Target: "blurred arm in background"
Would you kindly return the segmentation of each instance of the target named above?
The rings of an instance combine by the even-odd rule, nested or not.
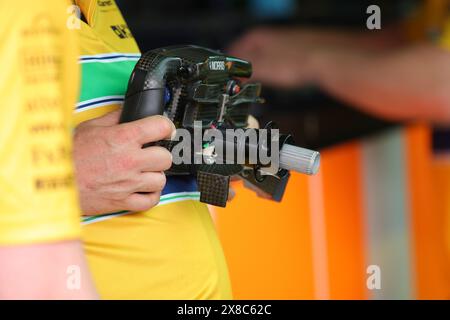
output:
[[[444,49],[429,43],[407,45],[400,30],[395,29],[378,32],[356,32],[300,29],[296,28],[284,29],[262,28],[251,31],[233,43],[229,50],[231,54],[252,61],[254,68],[254,79],[278,87],[292,88],[312,84],[366,112],[390,120],[425,120],[442,124],[450,124],[450,54]]]

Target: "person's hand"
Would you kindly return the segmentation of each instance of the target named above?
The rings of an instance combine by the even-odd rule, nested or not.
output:
[[[123,124],[117,124],[121,112],[117,111],[101,117],[81,123],[75,130],[74,141],[74,157],[77,183],[79,188],[81,209],[84,215],[116,212],[124,210],[135,211],[144,211],[150,209],[158,203],[160,198],[160,192],[165,185],[166,179],[163,171],[169,169],[172,163],[172,157],[170,152],[164,148],[156,146],[141,148],[144,144],[165,139],[171,137],[175,128],[170,120],[161,116],[154,116]]]
[[[237,57],[250,61],[253,66],[253,78],[267,84],[279,87],[296,87],[314,81],[314,75],[310,67],[313,53],[319,44],[316,36],[296,29],[259,28],[249,32],[236,41],[229,47],[228,52]]]
[[[320,85],[322,67],[320,61],[325,60],[334,61],[334,54],[357,51],[366,54],[388,50],[404,45],[405,40],[400,29],[395,26],[370,35],[365,32],[355,32],[343,30],[304,28],[288,28],[262,27],[251,30],[238,39],[228,48],[228,52],[237,57],[245,59],[251,62],[253,66],[253,78],[271,86],[293,88],[308,84]]]

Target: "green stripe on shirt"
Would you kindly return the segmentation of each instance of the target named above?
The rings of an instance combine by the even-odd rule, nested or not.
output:
[[[107,63],[95,62],[85,63],[81,64],[82,71],[81,76],[81,86],[79,102],[101,97],[117,95],[118,92],[126,93],[129,78],[137,61],[135,60],[129,61],[119,61]]]

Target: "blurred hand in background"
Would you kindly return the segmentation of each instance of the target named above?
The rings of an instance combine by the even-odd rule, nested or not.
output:
[[[260,28],[248,32],[230,46],[229,53],[252,62],[254,79],[275,87],[292,88],[299,87],[309,84],[316,85],[326,92],[368,113],[390,120],[402,121],[413,120],[425,120],[450,125],[450,52],[436,45],[427,43],[411,45],[405,43],[401,28],[387,29],[378,33],[290,28]]]

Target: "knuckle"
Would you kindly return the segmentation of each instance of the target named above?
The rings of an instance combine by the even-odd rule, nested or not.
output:
[[[164,148],[162,148],[162,153],[160,161],[162,166],[162,170],[166,170],[170,168],[172,165],[172,156],[171,152]]]
[[[119,126],[115,128],[113,134],[112,138],[115,142],[117,144],[131,144],[136,143],[136,142],[139,138],[141,135],[141,129],[139,126],[135,125],[130,125],[128,126]]]
[[[149,195],[149,201],[151,205],[151,207],[153,207],[157,205],[159,203],[161,194],[160,192],[154,192]]]
[[[138,212],[143,211],[149,210],[150,209],[157,205],[159,201],[160,193],[158,192],[154,192],[143,196],[139,201],[127,200],[128,204],[129,210]]]
[[[116,156],[114,160],[112,165],[114,172],[134,171],[135,170],[137,166],[137,162],[133,156],[131,155],[123,154],[118,155],[120,156]]]
[[[167,180],[165,174],[161,173],[157,175],[156,182],[156,190],[154,191],[160,191],[165,187]]]
[[[162,190],[165,186],[166,182],[166,177],[163,173],[153,172],[151,173],[147,173],[147,176],[138,184],[143,188],[149,191],[153,192],[157,192],[162,191]]]
[[[152,165],[155,171],[163,171],[169,169],[172,165],[172,155],[170,151],[163,147],[158,146],[154,146],[149,148],[149,152],[152,154],[147,157],[151,158],[154,163]]]
[[[155,126],[157,130],[159,135],[164,136],[170,136],[173,130],[174,130],[174,126],[172,122],[167,118],[163,116],[157,115],[159,116],[155,116],[155,119],[158,121],[155,121]]]
[[[125,205],[127,209],[128,210],[136,212],[143,211],[149,209],[145,202],[141,201],[138,202],[133,199],[133,197],[130,197],[125,200]]]

